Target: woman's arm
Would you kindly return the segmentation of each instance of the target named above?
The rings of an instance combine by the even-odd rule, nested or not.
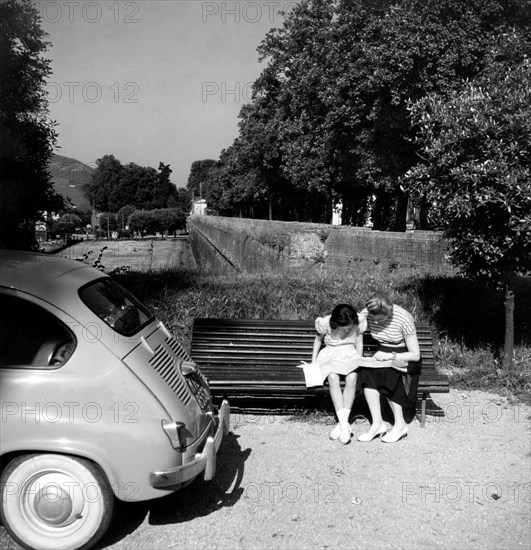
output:
[[[312,358],[312,363],[316,362],[319,351],[321,347],[322,342],[324,335],[317,334],[314,340]]]
[[[363,355],[363,332],[359,332],[356,338],[356,342],[355,346],[358,354],[362,357]]]
[[[416,333],[406,335],[405,342],[408,351],[399,353],[396,354],[396,358],[406,362],[418,362],[420,359],[420,350],[418,340]],[[380,360],[388,360],[393,359],[393,352],[386,352],[378,351],[374,356],[375,359]]]

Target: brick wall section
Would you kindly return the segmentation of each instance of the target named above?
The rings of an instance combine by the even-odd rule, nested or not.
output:
[[[362,228],[346,228],[331,232],[326,242],[325,248],[327,252],[326,263],[343,265],[352,259],[365,260],[410,266],[423,266],[443,270],[452,269],[445,258],[447,250],[440,233],[424,231],[398,232],[386,232],[366,230]]]
[[[307,268],[317,263],[335,267],[349,267],[353,262],[367,261],[405,266],[421,266],[443,272],[451,272],[452,268],[445,258],[447,250],[440,232],[414,231],[404,233],[373,231],[369,228],[362,228],[291,222],[282,222],[210,216],[194,216],[190,221],[190,243],[196,262],[210,268],[256,271]]]
[[[256,241],[253,236],[257,233],[256,224],[252,223],[247,224],[241,223],[242,219],[233,219],[237,223],[231,224],[232,218],[225,218],[205,216],[195,216],[190,223],[190,244],[197,264],[210,269],[225,271],[235,269],[241,271],[277,270],[283,268],[289,261],[284,251],[272,246],[268,246]],[[247,220],[251,223],[256,220]]]

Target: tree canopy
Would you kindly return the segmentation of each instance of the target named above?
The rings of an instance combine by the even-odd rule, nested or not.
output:
[[[84,187],[85,194],[95,209],[99,211],[117,213],[126,207],[147,210],[181,206],[184,210],[189,210],[188,205],[183,204],[186,200],[170,180],[171,167],[160,161],[158,171],[151,167],[143,167],[133,163],[123,164],[112,155],[106,155],[96,161],[96,168],[89,181]]]
[[[54,190],[48,170],[48,164],[57,140],[53,122],[49,120],[45,90],[46,80],[50,73],[50,61],[42,57],[49,45],[40,24],[38,12],[29,0],[7,0],[0,3],[0,225],[0,246],[14,248],[32,248],[35,244],[35,222],[43,218],[43,211],[58,212],[64,208],[64,201]]]
[[[254,211],[262,216],[268,207],[271,218],[330,221],[332,204],[342,200],[344,223],[363,224],[370,208],[375,228],[404,230],[408,197],[400,180],[418,161],[414,141],[416,129],[409,118],[408,104],[435,92],[445,96],[454,93],[486,69],[495,38],[512,31],[529,43],[530,7],[524,0],[382,0],[338,1],[306,0],[297,5],[286,15],[283,27],[271,29],[258,48],[260,58],[266,65],[253,87],[253,102],[240,111],[239,134],[234,143],[222,153],[211,186],[219,188],[211,196],[226,213],[239,214],[245,196],[247,213]],[[425,223],[423,216],[416,227]]]
[[[423,200],[429,207],[429,215],[435,227],[443,230],[450,247],[451,261],[469,277],[483,279],[505,290],[506,310],[505,358],[508,366],[512,356],[514,295],[513,290],[516,275],[531,275],[531,60],[528,46],[515,32],[499,36],[491,51],[485,70],[462,89],[443,96],[434,92],[410,106],[412,121],[418,131],[416,142],[424,162],[407,172],[404,183],[418,201]]]
[[[194,197],[203,197],[204,193],[209,194],[206,188],[210,178],[210,173],[217,165],[217,161],[212,159],[196,160],[192,163],[190,172],[187,183],[187,191]]]

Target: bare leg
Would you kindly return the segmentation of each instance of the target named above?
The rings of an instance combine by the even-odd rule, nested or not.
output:
[[[383,429],[384,425],[381,412],[380,399],[380,395],[379,391],[373,388],[364,388],[364,394],[371,414],[372,422],[371,426],[367,433],[370,438],[374,437],[377,433]]]
[[[402,406],[394,402],[387,398],[388,401],[394,416],[394,424],[392,429],[389,433],[389,437],[394,437],[394,435],[400,433],[403,429],[407,427],[407,425],[404,419]]]
[[[383,443],[395,443],[403,438],[407,436],[407,426],[403,417],[403,413],[402,406],[394,402],[387,398],[393,413],[394,417],[394,424],[392,430],[386,434],[382,438]]]

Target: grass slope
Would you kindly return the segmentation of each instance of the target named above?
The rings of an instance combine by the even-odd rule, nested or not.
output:
[[[418,321],[429,321],[434,328],[435,351],[438,368],[449,376],[454,387],[489,390],[516,397],[531,404],[531,280],[522,278],[516,291],[515,340],[514,369],[508,376],[498,377],[497,370],[501,365],[500,356],[503,341],[504,313],[502,299],[486,287],[457,277],[432,276],[418,273],[413,269],[395,269],[391,271],[382,266],[364,267],[360,265],[354,272],[333,273],[316,270],[302,274],[245,274],[226,276],[203,273],[193,269],[165,269],[146,272],[134,271],[116,276],[124,284],[155,310],[157,315],[169,325],[185,345],[189,347],[193,317],[311,319],[329,312],[337,302],[348,302],[360,310],[371,292],[377,289],[387,289],[394,301],[410,311]]]

